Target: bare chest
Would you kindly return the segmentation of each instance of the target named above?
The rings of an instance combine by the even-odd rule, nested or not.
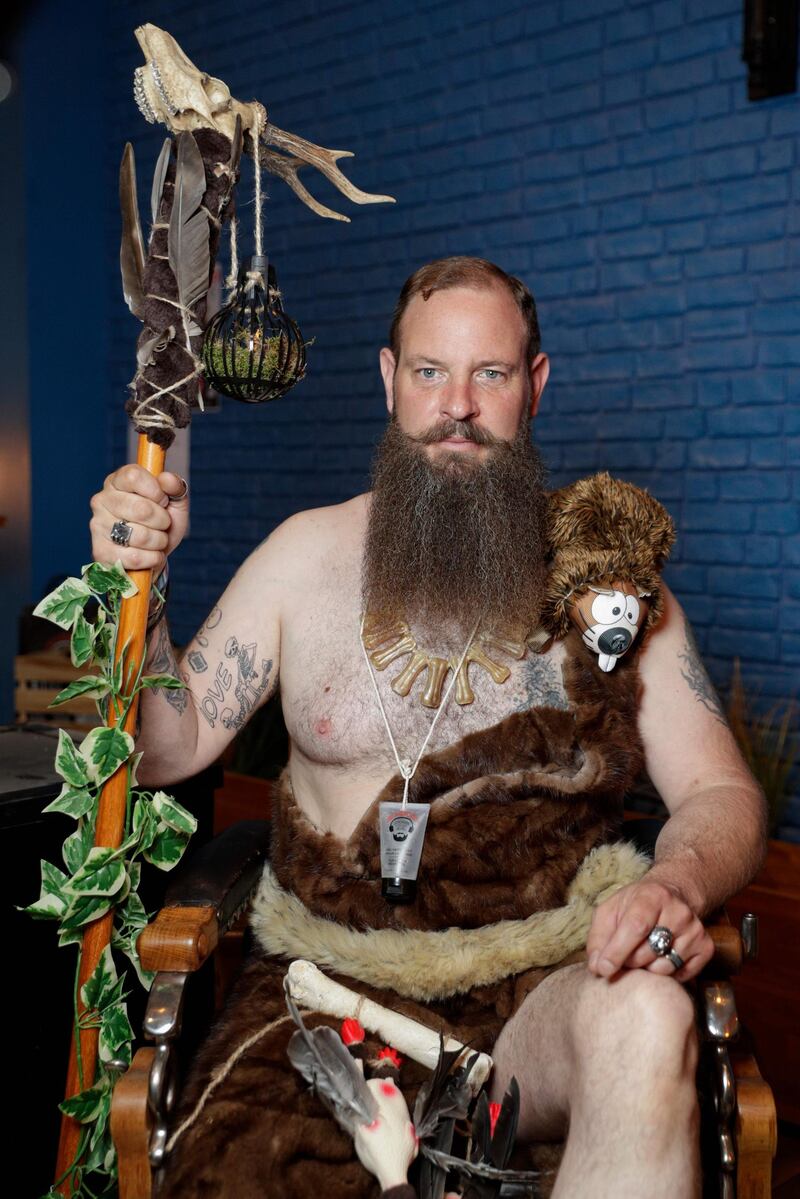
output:
[[[569,707],[563,680],[564,649],[558,642],[545,654],[528,653],[520,662],[497,651],[494,659],[511,670],[504,683],[495,683],[488,672],[473,662],[468,677],[475,698],[468,704],[457,704],[454,688],[438,713],[420,703],[426,680],[423,674],[404,698],[395,693],[391,685],[409,660],[403,657],[378,672],[366,660],[360,641],[360,615],[357,584],[346,579],[343,573],[337,586],[336,580],[306,608],[297,611],[282,634],[281,687],[285,721],[294,745],[311,761],[347,770],[369,765],[394,768],[395,759],[386,725],[387,721],[400,757],[414,762],[434,723],[427,749],[438,751],[471,733],[494,725],[510,714],[541,706]],[[461,657],[451,643],[440,648],[426,643],[426,648]],[[375,693],[374,678],[383,704],[386,721]],[[453,675],[448,675],[444,691]]]

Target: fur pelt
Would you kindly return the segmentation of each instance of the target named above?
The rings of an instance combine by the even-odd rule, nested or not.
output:
[[[265,953],[293,958],[301,957],[370,985],[393,989],[398,994],[429,1002],[493,983],[535,967],[552,966],[585,944],[595,907],[622,887],[643,877],[651,862],[626,842],[599,846],[587,855],[570,885],[565,906],[537,912],[523,920],[504,920],[474,929],[450,928],[439,931],[382,929],[360,932],[311,913],[295,896],[283,890],[267,866],[252,909],[251,925]]]
[[[570,627],[568,607],[571,596],[593,584],[607,584],[617,580],[627,580],[650,595],[648,612],[640,638],[660,620],[663,610],[663,599],[660,589],[660,570],[674,542],[675,530],[673,521],[662,505],[646,491],[632,484],[613,479],[607,472],[601,472],[550,493],[548,500],[548,548],[551,559],[541,623],[555,636],[563,636]]]
[[[637,670],[635,654],[626,655],[610,676],[599,671],[594,656],[574,629],[565,640],[564,685],[572,710],[543,707],[510,716],[493,727],[464,738],[456,745],[424,757],[410,785],[410,800],[431,803],[415,903],[406,906],[392,905],[382,898],[377,804],[383,800],[400,801],[404,782],[398,774],[384,787],[347,841],[317,829],[295,803],[287,773],[274,793],[272,864],[278,882],[314,913],[354,928],[476,928],[489,922],[525,918],[535,912],[563,906],[576,869],[593,847],[616,838],[622,819],[622,799],[641,769],[643,753],[636,729]]]

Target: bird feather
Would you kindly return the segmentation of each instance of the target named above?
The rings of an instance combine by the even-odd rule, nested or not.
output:
[[[289,1041],[287,1053],[292,1064],[312,1086],[339,1124],[353,1137],[359,1125],[372,1123],[379,1115],[377,1102],[367,1086],[359,1068],[335,1031],[326,1025],[312,1030],[307,1029],[291,996],[288,983],[284,982],[284,987],[288,1009],[298,1028]]]
[[[158,221],[160,206],[166,174],[168,168],[172,143],[172,138],[166,138],[158,157],[154,174],[151,192],[151,213],[153,225]]]
[[[519,1087],[516,1078],[512,1076],[511,1080],[502,1100],[501,1109],[496,1122],[491,1142],[492,1164],[499,1168],[503,1169],[507,1166],[514,1147],[519,1117],[520,1103]]]
[[[179,135],[174,194],[168,233],[168,260],[176,281],[179,303],[184,310],[191,310],[208,292],[210,270],[209,225],[207,215],[200,207],[206,188],[205,171],[202,157],[192,134],[185,130]]]
[[[144,285],[145,250],[140,223],[137,197],[135,159],[132,144],[126,143],[120,167],[119,191],[122,222],[120,248],[120,265],[124,297],[127,305],[132,313],[143,320],[145,304]]]

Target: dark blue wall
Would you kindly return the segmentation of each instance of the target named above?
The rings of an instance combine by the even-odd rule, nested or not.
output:
[[[103,7],[99,0],[66,6],[58,0],[40,0],[29,8],[20,39],[19,70],[23,102],[25,144],[22,168],[26,182],[27,322],[31,446],[32,598],[38,599],[51,576],[77,573],[90,556],[88,499],[107,473],[109,460],[108,323],[104,291],[112,265],[103,221],[107,209],[105,160],[116,153],[106,138]]]
[[[131,99],[130,76],[141,58],[131,30],[146,19],[170,29],[197,64],[229,81],[236,95],[263,99],[274,123],[323,144],[356,151],[346,170],[361,187],[395,194],[397,206],[356,209],[309,173],[305,180],[320,198],[353,216],[351,225],[317,219],[276,179],[266,213],[267,247],[277,263],[287,305],[313,344],[308,379],[282,402],[255,411],[224,401],[222,411],[197,418],[192,431],[193,536],[175,557],[173,604],[176,636],[189,637],[241,559],[284,517],[302,507],[341,500],[365,486],[371,448],[385,421],[376,361],[396,294],[407,273],[428,259],[455,252],[483,254],[526,279],[535,291],[553,374],[536,427],[557,485],[602,467],[651,489],[675,516],[680,536],[667,577],[688,610],[715,681],[725,686],[738,653],[747,683],[767,701],[791,694],[800,658],[800,572],[797,375],[800,356],[799,98],[749,103],[740,49],[742,0],[576,0],[408,2],[277,0],[269,6],[153,2],[106,6],[104,51],[79,89],[102,91],[107,119],[102,180],[106,241],[98,247],[96,226],[79,234],[97,253],[86,265],[104,298],[106,319],[89,336],[108,337],[108,374],[91,381],[111,420],[104,470],[126,453],[122,401],[132,370],[135,323],[122,305],[116,273],[116,165],[125,139],[135,141],[141,178],[148,180],[163,132],[144,125]],[[800,837],[800,805],[795,805],[787,832]]]

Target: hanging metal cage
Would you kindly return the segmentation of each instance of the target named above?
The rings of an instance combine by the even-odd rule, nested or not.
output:
[[[206,379],[219,393],[249,403],[259,403],[284,396],[306,373],[305,343],[297,325],[283,310],[275,270],[265,255],[255,255],[240,269],[236,293],[232,300],[212,317],[205,331],[202,353]]]

